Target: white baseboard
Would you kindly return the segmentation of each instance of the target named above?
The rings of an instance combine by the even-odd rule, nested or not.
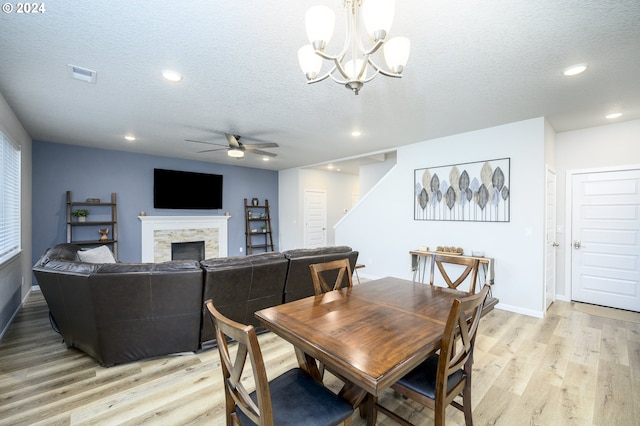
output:
[[[13,313],[7,324],[4,329],[0,332],[0,340],[1,340],[12,323],[29,296],[34,289],[32,286],[26,294],[24,298],[22,299],[21,303]],[[41,291],[38,285],[37,287],[37,291]]]
[[[525,309],[518,307],[502,303],[498,303],[495,308],[511,312],[525,315],[538,318],[544,318],[544,312],[535,310]]]

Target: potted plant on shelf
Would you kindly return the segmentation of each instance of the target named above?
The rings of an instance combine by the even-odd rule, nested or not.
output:
[[[86,221],[86,217],[89,215],[89,211],[85,209],[79,209],[72,212],[72,216],[76,218],[80,222],[84,222]]]

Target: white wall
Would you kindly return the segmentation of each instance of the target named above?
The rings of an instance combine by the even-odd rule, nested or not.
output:
[[[9,319],[17,312],[22,302],[28,294],[31,288],[31,227],[31,187],[32,183],[31,176],[31,157],[32,141],[2,95],[0,93],[0,129],[12,140],[21,146],[21,221],[22,225],[21,234],[21,240],[22,252],[16,257],[0,268],[0,336],[4,333]]]
[[[298,189],[298,185],[300,169],[279,170],[278,179],[278,194],[279,216],[278,220],[279,226],[278,234],[279,246],[279,251],[283,251],[302,247],[302,226],[301,217],[302,203]]]
[[[349,245],[360,252],[359,262],[367,266],[360,274],[373,277],[392,276],[411,279],[409,251],[422,246],[453,245],[463,247],[465,251],[482,250],[488,256],[496,258],[496,283],[493,292],[500,300],[501,308],[536,316],[543,316],[544,207],[545,135],[546,124],[543,117],[419,143],[398,148],[397,164],[360,202],[340,224],[336,231],[336,243]],[[507,223],[420,221],[413,220],[413,169],[488,160],[510,157],[511,221]]]
[[[310,169],[290,169],[279,172],[279,197],[280,209],[279,222],[280,226],[279,237],[281,251],[304,247],[304,190],[325,190],[327,195],[327,246],[335,245],[334,227],[351,208],[351,195],[359,192],[358,185],[358,176]]]
[[[562,231],[558,236],[560,245],[557,260],[557,287],[556,291],[559,299],[570,300],[570,283],[568,279],[565,264],[570,266],[570,255],[571,248],[567,242],[571,240],[570,235],[570,223],[566,223],[567,205],[567,173],[587,169],[599,169],[608,167],[631,166],[640,166],[640,119],[626,122],[561,133],[556,134],[557,195],[558,193],[557,208],[557,223]]]
[[[367,193],[376,185],[389,170],[394,167],[397,162],[397,154],[385,154],[386,160],[383,162],[375,163],[364,165],[359,168],[359,183],[360,197],[364,196]]]

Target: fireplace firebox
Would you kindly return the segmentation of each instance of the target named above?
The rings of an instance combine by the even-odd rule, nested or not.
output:
[[[193,241],[191,242],[183,242],[171,243],[171,260],[192,260],[199,261],[204,260],[205,246],[205,241]]]

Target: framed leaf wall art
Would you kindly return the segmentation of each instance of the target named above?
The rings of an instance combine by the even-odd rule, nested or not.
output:
[[[414,220],[447,221],[510,222],[510,158],[502,158],[477,162],[418,169],[414,169]]]

